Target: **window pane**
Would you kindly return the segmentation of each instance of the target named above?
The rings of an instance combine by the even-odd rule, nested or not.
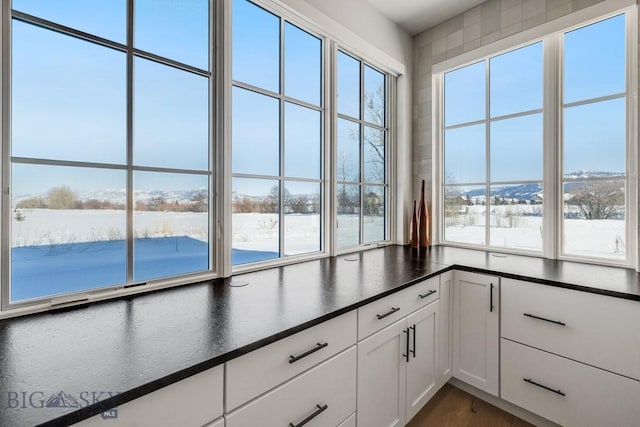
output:
[[[125,201],[126,173],[122,171],[52,166],[12,164],[11,259],[11,302],[94,289],[124,283],[126,279],[126,228]]]
[[[541,180],[543,171],[543,117],[541,113],[509,119],[496,121],[491,123],[491,142],[490,146],[491,158],[491,178],[492,182],[501,181]]]
[[[232,203],[232,264],[235,265],[272,259],[279,257],[279,227],[280,185],[277,180],[268,180],[233,178],[232,183],[233,188]]]
[[[246,0],[233,0],[233,17],[232,30],[233,50],[232,54],[233,74],[233,79],[275,92],[280,92],[280,19],[274,15]]]
[[[495,57],[490,59],[490,67],[491,117],[494,117],[542,108],[543,94],[543,76],[542,41]]]
[[[445,186],[444,193],[444,211],[445,241],[454,242],[485,245],[485,223],[486,201],[486,191],[484,186],[471,187]]]
[[[209,0],[174,1],[164,0],[135,0],[135,47],[139,49],[207,70],[209,69]]]
[[[567,183],[564,184],[564,255],[578,255],[622,260],[626,258],[625,186],[624,181],[588,181]]]
[[[490,245],[495,246],[538,250],[542,250],[542,238],[543,194],[541,182],[540,183],[526,184],[502,186],[492,186],[490,196],[491,211],[490,226]]]
[[[385,117],[385,78],[384,74],[366,65],[364,67],[364,100],[365,120],[384,128],[386,124]]]
[[[312,178],[320,179],[321,174],[321,112],[316,110],[300,106],[287,102],[285,105],[285,174],[289,177]]]
[[[319,106],[321,98],[321,83],[322,75],[321,71],[322,47],[321,40],[289,23],[285,23],[285,95]]]
[[[339,184],[337,187],[337,246],[341,248],[358,245],[360,242],[360,187],[356,185],[345,185]]]
[[[485,125],[483,124],[453,129],[445,131],[445,182],[449,184],[452,183],[465,183],[484,182],[486,179],[486,146],[485,142],[486,138]]]
[[[381,241],[385,240],[385,188],[382,186],[366,186],[364,189],[364,195],[363,202],[364,206],[363,231],[363,243],[368,243]]]
[[[564,102],[566,103],[624,92],[625,88],[625,15],[619,15],[600,22],[566,33],[564,41]]]
[[[135,118],[134,163],[138,165],[207,170],[209,163],[209,114],[208,79],[200,76],[136,57],[135,64]]]
[[[122,53],[27,24],[13,21],[12,82],[12,156],[110,163],[124,163],[126,159],[126,59]]]
[[[626,169],[625,162],[626,115],[625,110],[625,98],[566,108],[564,112],[564,171],[565,177],[576,175],[580,176],[597,174],[604,176],[624,174]]]
[[[485,62],[482,61],[463,68],[446,73],[445,78],[444,94],[445,126],[448,126],[485,119],[486,103],[486,89]]]
[[[209,225],[208,214],[209,206],[208,177],[204,175],[194,175],[148,172],[134,172],[134,280],[138,281],[205,270],[209,268]]]
[[[368,183],[385,183],[385,134],[383,131],[365,126],[364,131],[364,181]]]
[[[44,0],[13,0],[12,5],[13,9],[69,27],[121,43],[125,43],[126,33],[126,14],[127,0],[98,1],[76,0],[60,0],[54,1]]]
[[[279,101],[274,98],[236,87],[233,87],[232,129],[232,164],[233,173],[263,174],[270,175],[278,175],[280,168],[280,141],[280,126]]]
[[[337,160],[337,173],[338,181],[344,181],[357,182],[360,178],[360,128],[359,124],[343,119],[338,119],[337,132],[338,139]]]
[[[338,113],[355,118],[360,119],[360,62],[352,57],[338,50],[337,59],[337,70],[338,74],[337,79],[337,91]]]
[[[313,252],[320,251],[320,183],[299,182],[289,181],[285,183],[285,208],[284,223],[285,221],[284,239],[285,255],[288,256],[292,255]]]

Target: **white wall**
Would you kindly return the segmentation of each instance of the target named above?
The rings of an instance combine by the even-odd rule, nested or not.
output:
[[[397,155],[395,164],[396,172],[395,180],[396,192],[396,200],[392,201],[397,213],[396,242],[404,244],[408,241],[408,220],[412,186],[411,164],[412,142],[412,101],[413,41],[411,36],[386,17],[365,0],[279,0],[280,3],[293,10],[332,35],[344,47],[372,62],[398,75],[396,134]]]

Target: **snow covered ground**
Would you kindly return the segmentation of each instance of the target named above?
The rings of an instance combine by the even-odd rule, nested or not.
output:
[[[576,255],[617,259],[625,259],[625,221],[620,219],[598,220],[564,219],[565,253],[569,255]],[[501,205],[492,207],[490,236],[492,246],[506,246],[524,249],[541,250],[543,230],[542,225],[542,216],[539,216],[540,205]],[[475,244],[485,243],[485,206],[470,206],[466,210],[446,219],[445,235],[447,241]]]

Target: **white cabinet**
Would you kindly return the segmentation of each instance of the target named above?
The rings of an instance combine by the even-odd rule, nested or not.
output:
[[[202,426],[222,416],[223,412],[223,366],[221,365],[172,384],[117,407],[117,412],[112,413],[118,418],[103,418],[101,414],[82,421],[75,426],[89,427],[98,426],[112,427],[163,426],[169,427],[179,426]]]
[[[439,320],[439,300],[407,317],[407,326],[410,332],[410,354],[409,363],[406,363],[406,421],[410,421],[430,399],[438,389],[438,355],[440,329]]]
[[[453,300],[453,376],[477,388],[498,397],[499,387],[499,306],[499,278],[492,276],[468,272],[454,271]]]
[[[317,426],[337,426],[347,419],[356,410],[356,346],[348,349],[247,404],[226,415],[226,427],[245,427],[250,426],[273,427],[306,425],[310,427]]]
[[[640,393],[640,382],[505,339],[502,340],[501,383],[502,398],[559,424],[569,427],[598,427],[602,426],[635,427],[640,426],[640,408],[638,404]]]
[[[227,362],[226,367],[225,404],[228,412],[316,365],[356,343],[356,310],[350,312],[327,321]]]
[[[437,390],[439,323],[439,301],[435,301],[411,315],[402,319],[358,343],[358,385],[357,414],[358,426],[369,427],[381,426],[388,427],[396,426],[401,427],[414,416]]]
[[[581,362],[640,380],[640,334],[636,328],[628,325],[637,325],[640,321],[640,303],[634,301],[510,279],[503,279],[501,284],[502,302],[502,337],[506,338]]]
[[[453,335],[453,326],[452,322],[453,310],[453,272],[449,271],[439,276],[440,282],[440,315],[439,313],[440,321],[439,362],[439,369],[438,373],[439,377],[438,384],[438,389],[451,379],[453,372],[453,353],[452,349]]]
[[[439,298],[439,277],[435,277],[422,281],[402,290],[370,303],[362,307],[358,308],[358,340],[362,340],[368,336],[397,321],[405,317],[414,311],[431,303]]]
[[[225,427],[225,423],[224,418],[221,418],[211,423],[206,425],[205,427]]]

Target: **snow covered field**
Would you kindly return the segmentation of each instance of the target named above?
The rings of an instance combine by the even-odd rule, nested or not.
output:
[[[599,220],[565,219],[564,224],[565,248],[566,254],[623,259],[625,255],[625,221],[620,219]],[[492,207],[490,236],[492,246],[506,246],[525,249],[541,250],[543,230],[542,226],[541,205],[500,205]],[[446,219],[445,235],[447,241],[475,244],[479,244],[485,242],[485,206],[476,205],[463,212],[458,212]]]

